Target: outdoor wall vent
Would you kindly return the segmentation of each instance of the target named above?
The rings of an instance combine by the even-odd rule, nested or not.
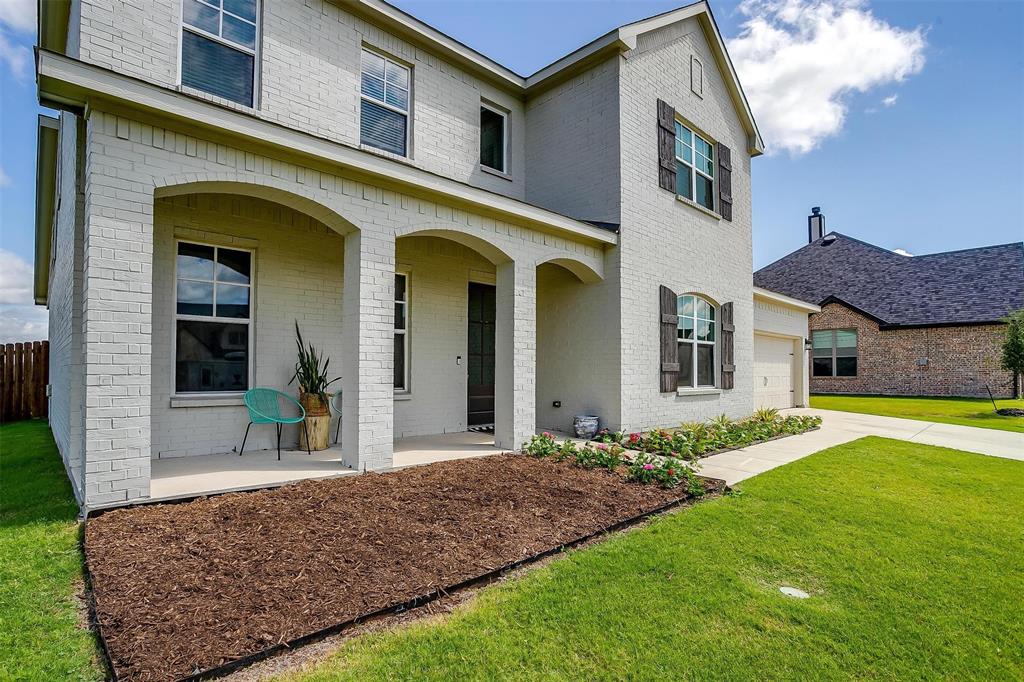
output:
[[[836,241],[836,235],[830,234],[825,236],[822,240],[821,245],[824,246],[829,246]]]

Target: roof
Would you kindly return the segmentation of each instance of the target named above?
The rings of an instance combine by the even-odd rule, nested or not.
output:
[[[1022,242],[916,256],[905,256],[836,232],[832,232],[754,273],[754,284],[798,299],[820,303],[839,302],[875,320],[883,327],[996,323],[1012,311],[1024,308],[1024,246]]]
[[[638,36],[680,21],[696,18],[704,33],[748,137],[748,152],[755,156],[763,153],[764,145],[758,129],[708,2],[703,0],[614,29],[528,76],[521,75],[383,0],[350,0],[343,5],[348,10],[415,44],[421,45],[491,83],[524,98],[534,96],[612,56],[635,48]],[[66,44],[71,0],[38,0],[39,47],[49,50],[64,53]]]

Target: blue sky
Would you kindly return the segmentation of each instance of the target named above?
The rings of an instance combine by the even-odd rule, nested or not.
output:
[[[882,246],[916,254],[1024,240],[1024,2],[871,2],[852,0],[748,0],[743,4],[712,1],[713,12],[728,43],[771,154],[753,160],[755,266],[763,266],[805,243],[808,208],[821,205],[828,227]],[[401,8],[520,73],[530,73],[618,25],[678,7],[681,0],[589,1],[489,1],[391,0]],[[24,264],[32,260],[36,105],[30,48],[34,40],[34,0],[0,0],[0,316],[19,317],[18,305],[26,302]]]

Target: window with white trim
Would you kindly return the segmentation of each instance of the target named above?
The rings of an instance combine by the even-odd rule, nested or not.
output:
[[[855,377],[857,373],[857,329],[832,329],[830,330],[812,330],[812,375],[816,377]]]
[[[409,339],[408,278],[407,274],[395,273],[395,310],[394,333],[394,391],[408,391],[409,351]]]
[[[254,104],[256,50],[258,35],[258,0],[183,0],[181,42],[181,84],[251,107]]]
[[[402,156],[407,156],[408,120],[410,101],[410,69],[367,49],[362,50],[361,82],[360,143]]]
[[[716,307],[709,301],[697,295],[688,294],[677,297],[677,335],[679,368],[678,377],[678,388],[714,387],[716,379],[715,373],[716,337]]]
[[[252,320],[251,292],[252,280],[252,252],[187,242],[178,242],[176,255],[175,310],[175,393],[235,392],[248,390],[251,371],[251,342]]]
[[[693,201],[710,210],[715,210],[713,186],[714,186],[714,145],[678,121],[674,125],[676,130],[675,151],[677,166],[677,194]]]
[[[480,161],[481,165],[503,173],[506,171],[507,133],[507,113],[482,102],[480,108]]]

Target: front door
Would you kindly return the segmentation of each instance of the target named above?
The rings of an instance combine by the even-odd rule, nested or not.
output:
[[[468,292],[468,411],[467,424],[470,428],[494,424],[495,334],[496,300],[496,290],[494,286],[470,282]]]

